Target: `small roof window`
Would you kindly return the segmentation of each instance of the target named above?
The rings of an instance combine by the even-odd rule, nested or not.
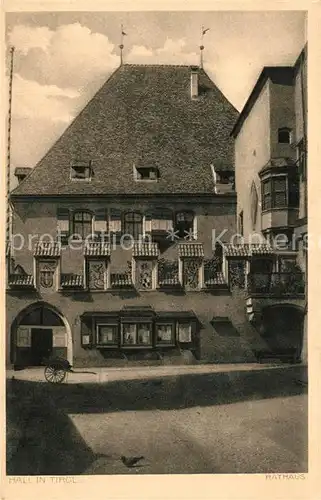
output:
[[[92,170],[91,161],[87,162],[83,162],[77,161],[78,162],[74,162],[71,166],[70,175],[71,180],[80,181],[87,181],[91,180],[92,174]]]
[[[158,180],[159,176],[159,171],[157,167],[134,167],[134,177],[136,181],[152,181],[156,182]]]

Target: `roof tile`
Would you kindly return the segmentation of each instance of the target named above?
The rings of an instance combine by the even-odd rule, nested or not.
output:
[[[158,243],[135,243],[134,245],[133,252],[133,256],[138,257],[138,256],[153,257],[158,257],[159,253]]]
[[[225,244],[223,247],[223,252],[226,257],[249,257],[255,255],[271,255],[274,253],[272,247],[268,244],[235,244],[237,245],[229,244]]]
[[[110,256],[111,250],[110,245],[109,243],[95,242],[86,242],[86,244],[84,248],[84,255],[87,256]]]
[[[70,273],[68,274],[62,274],[61,277],[61,287],[64,288],[79,288],[83,287],[84,283],[83,277],[84,276]]]
[[[178,246],[178,251],[179,257],[204,257],[204,251],[203,244],[201,243],[180,243]]]
[[[35,247],[34,252],[34,256],[39,257],[39,256],[44,257],[59,257],[61,252],[61,247],[60,243],[56,242],[38,242]]]
[[[131,277],[128,273],[115,273],[111,274],[111,286],[114,287],[132,287],[133,285]]]
[[[33,287],[34,285],[34,279],[32,275],[22,274],[13,274],[9,276],[8,284],[11,286],[16,287],[14,286],[21,287]]]

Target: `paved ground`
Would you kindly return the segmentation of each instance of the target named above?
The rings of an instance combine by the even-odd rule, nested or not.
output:
[[[84,382],[85,374],[77,376],[71,375],[67,384],[56,386],[41,382],[40,371],[28,375],[18,371],[15,376],[25,378],[8,382],[8,392],[11,410],[10,414],[14,421],[16,413],[24,412],[25,417],[22,435],[16,451],[8,463],[7,474],[113,474],[216,473],[307,472],[307,389],[295,383],[300,372],[299,367],[254,367],[233,365],[234,367],[183,367],[109,370],[107,383],[104,372],[100,372],[100,383]],[[127,469],[119,459],[121,454],[146,456],[138,468]],[[29,397],[27,405],[22,404]]]

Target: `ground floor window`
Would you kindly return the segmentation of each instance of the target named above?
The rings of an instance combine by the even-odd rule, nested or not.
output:
[[[175,335],[174,324],[157,324],[156,327],[156,343],[159,345],[167,345],[174,344],[175,342]]]
[[[195,340],[200,327],[197,317],[193,315],[191,311],[185,311],[180,313],[176,311],[172,312],[166,311],[162,313],[154,313],[146,314],[145,310],[139,311],[135,309],[126,317],[127,312],[119,311],[108,312],[86,313],[81,317],[81,329],[82,343],[83,347],[88,348],[96,347],[99,348],[112,348],[123,349],[136,347],[153,348],[170,346],[191,343]]]
[[[178,331],[178,338],[179,342],[184,343],[189,343],[192,341],[192,337],[191,324],[189,323],[178,323],[177,327]]]
[[[118,343],[118,326],[116,325],[102,324],[104,325],[98,325],[97,328],[97,340],[98,344],[103,345],[117,345]]]
[[[151,343],[152,326],[151,323],[122,323],[122,340],[123,344],[128,346],[133,345],[150,345]]]

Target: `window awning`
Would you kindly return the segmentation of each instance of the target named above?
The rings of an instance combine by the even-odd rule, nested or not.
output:
[[[158,243],[135,243],[134,245],[133,252],[133,256],[136,257],[142,256],[147,257],[158,257],[159,253]]]
[[[223,244],[223,252],[226,257],[248,257],[256,255],[272,255],[274,252],[272,247],[268,244],[235,244],[237,245],[229,244]]]
[[[204,257],[204,251],[203,244],[199,243],[181,243],[178,245],[178,249],[179,257]]]
[[[12,287],[34,287],[34,280],[32,275],[24,274],[14,274],[9,276],[8,284]]]
[[[87,256],[102,257],[106,257],[110,256],[111,252],[110,244],[105,242],[86,242],[84,249],[84,255]]]
[[[61,247],[60,243],[56,242],[38,242],[35,247],[34,252],[34,256],[37,257],[59,257],[61,253]]]
[[[82,288],[84,284],[83,276],[82,275],[72,274],[62,274],[61,277],[61,287],[64,288]]]

